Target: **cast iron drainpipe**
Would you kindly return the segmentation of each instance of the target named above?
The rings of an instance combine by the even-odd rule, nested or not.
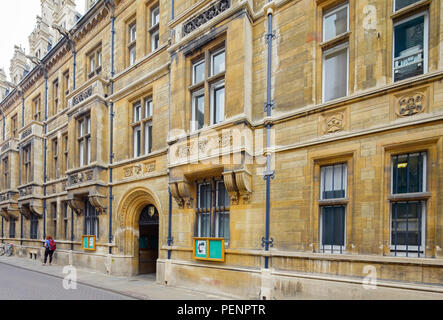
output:
[[[170,189],[170,187],[168,191],[169,195],[169,212],[168,231],[168,247],[171,247],[173,243],[172,232],[171,224],[172,222],[172,195]],[[171,250],[168,250],[168,260],[172,259],[171,258]]]
[[[271,154],[267,153],[267,171],[265,172],[266,188],[266,223],[265,221],[266,231],[265,238],[262,239],[262,245],[267,253],[273,245],[274,239],[270,238],[270,197],[271,179],[275,179],[275,171],[271,171]],[[273,102],[272,101],[271,75],[272,69],[272,41],[275,36],[272,32],[272,14],[271,11],[268,15],[268,32],[267,36],[268,54],[267,82],[267,98],[266,107],[267,117],[270,117],[272,113]],[[267,151],[271,146],[271,124],[266,125],[267,135]],[[265,269],[269,269],[269,258],[267,255],[265,258]]]
[[[112,185],[113,181],[113,171],[112,167],[114,155],[113,143],[114,123],[114,104],[111,100],[110,105],[110,155],[109,159],[110,163],[110,174],[109,201],[109,254],[112,254],[112,247],[111,245],[113,241],[112,226],[113,207],[112,203],[113,199],[113,189]],[[114,46],[115,28],[115,24],[114,5],[113,1],[109,1],[110,6],[112,7],[111,24],[111,69],[110,92],[111,96],[114,91],[114,87],[113,78],[115,74],[114,65]]]
[[[44,143],[44,185],[43,214],[43,220],[44,218],[43,227],[43,239],[47,238],[46,237],[46,199],[47,191],[46,187],[47,177],[47,139],[45,136]],[[47,127],[48,109],[47,111],[48,105],[48,77],[46,69],[46,65],[44,70],[45,88],[45,108],[44,129],[44,133],[46,137],[47,131]]]

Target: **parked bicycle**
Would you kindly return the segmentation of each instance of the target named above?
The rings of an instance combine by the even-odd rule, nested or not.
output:
[[[7,257],[12,256],[13,252],[13,244],[3,243],[5,244],[0,244],[0,256],[6,255]]]

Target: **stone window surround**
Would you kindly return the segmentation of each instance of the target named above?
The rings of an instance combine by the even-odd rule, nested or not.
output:
[[[319,45],[320,49],[321,57],[321,89],[320,100],[322,104],[328,102],[325,98],[325,56],[336,50],[341,50],[347,47],[347,63],[346,96],[349,96],[350,80],[350,53],[352,49],[350,46],[351,26],[351,21],[350,16],[354,5],[352,1],[337,1],[325,7],[320,7],[321,13],[321,40]],[[324,41],[324,20],[327,15],[336,10],[339,10],[347,6],[347,31],[328,40]],[[331,101],[336,99],[332,99]]]
[[[59,80],[57,77],[52,83],[52,100],[51,98],[52,105],[50,109],[49,117],[57,114],[60,106],[59,101],[60,101],[59,97],[60,91]]]
[[[424,18],[424,36],[423,59],[423,75],[429,72],[428,68],[429,64],[429,41],[430,21],[430,17],[429,12],[427,7],[423,9],[420,5],[422,3],[417,3],[410,6],[410,9],[405,12],[401,10],[398,11],[393,20],[392,27],[392,66],[391,81],[395,83],[395,68],[394,64],[395,52],[395,27],[414,19],[423,16]],[[410,12],[415,12],[416,14],[411,15]],[[411,78],[415,76],[411,76]]]
[[[313,252],[323,253],[321,239],[320,221],[321,222],[322,207],[329,206],[346,206],[345,215],[345,247],[336,249],[334,245],[334,254],[344,254],[352,250],[353,245],[352,243],[353,239],[352,235],[354,231],[352,229],[352,212],[347,209],[353,207],[353,169],[353,164],[355,156],[355,152],[351,151],[345,151],[337,154],[315,157],[311,159],[314,171],[313,190],[315,200],[312,223],[311,224],[312,232],[311,236],[313,240]],[[339,199],[321,200],[321,168],[325,166],[336,165],[338,164],[345,164],[347,168],[346,194],[345,198]],[[324,254],[331,254],[331,249],[325,249]]]
[[[57,137],[52,139],[51,140],[51,153],[52,163],[51,178],[55,180],[59,178],[60,177],[59,158],[59,146],[60,148],[59,142]]]
[[[7,155],[3,157],[1,161],[2,165],[3,173],[2,186],[4,190],[9,190],[10,188],[11,179],[10,176],[10,166],[9,155]]]
[[[91,121],[91,116],[90,112],[86,112],[75,118],[76,128],[77,142],[76,146],[77,152],[76,156],[77,160],[76,162],[79,167],[84,167],[89,165],[92,160],[91,155],[92,148],[91,129],[92,125]],[[86,152],[83,151],[83,163],[80,158],[81,154],[80,147],[83,142],[83,147]],[[82,124],[86,123],[86,131],[81,133],[80,125],[84,125]],[[89,143],[89,149],[88,146],[88,141]]]
[[[213,105],[212,100],[212,91],[218,83],[225,82],[226,74],[228,67],[225,60],[225,70],[213,76],[211,72],[212,66],[212,55],[224,49],[225,51],[225,58],[226,60],[226,34],[222,34],[221,36],[200,48],[197,53],[195,53],[187,58],[189,84],[188,88],[189,94],[189,105],[186,109],[189,116],[189,125],[184,126],[188,131],[198,132],[198,130],[193,130],[191,123],[193,120],[192,116],[193,112],[192,112],[194,105],[193,98],[197,92],[203,92],[204,96],[204,127],[206,127],[213,124],[212,117],[213,113],[211,109]],[[194,83],[194,66],[202,62],[203,60],[205,63],[204,79],[198,83]],[[225,107],[226,105],[226,90],[225,92]]]
[[[102,44],[100,41],[100,43],[96,45],[93,49],[86,54],[87,59],[86,60],[86,66],[85,70],[87,70],[86,75],[86,81],[90,79],[96,75],[98,75],[101,73],[103,60],[102,49]],[[91,66],[91,65],[93,61],[94,66]]]
[[[33,180],[33,153],[32,155],[33,148],[33,144],[34,143],[30,142],[25,145],[21,147],[21,155],[20,155],[22,159],[22,178],[21,185],[26,185],[32,182]]]
[[[148,93],[143,95],[139,98],[131,100],[129,103],[131,107],[130,118],[131,119],[129,124],[131,129],[131,136],[130,141],[131,141],[129,153],[129,159],[137,158],[143,155],[149,155],[150,153],[145,150],[146,142],[145,143],[146,132],[145,132],[147,125],[151,124],[152,128],[153,120],[153,113],[154,109],[153,96],[153,92]],[[139,127],[141,131],[140,136],[140,155],[136,157],[134,148],[135,144],[134,135],[134,130]],[[140,119],[137,122],[134,118],[135,112],[135,107],[140,105],[141,109]],[[151,101],[152,105],[151,115],[146,115],[146,103]],[[150,147],[152,152],[152,144]],[[153,140],[151,136],[151,141]],[[153,133],[153,129],[151,132]]]
[[[41,95],[39,94],[34,98],[32,99],[33,117],[32,121],[33,120],[40,122],[42,122],[42,112]]]
[[[18,113],[15,113],[11,118],[11,126],[12,138],[18,138]]]
[[[393,255],[390,244],[391,242],[391,231],[392,203],[410,201],[421,201],[425,203],[424,208],[425,215],[423,229],[424,227],[424,254],[420,254],[420,258],[428,257],[435,254],[434,249],[430,244],[434,243],[435,233],[430,226],[436,225],[436,217],[432,208],[436,206],[436,176],[435,169],[429,164],[436,163],[437,155],[437,139],[430,138],[422,140],[383,146],[385,172],[384,177],[385,182],[384,187],[384,198],[388,200],[384,203],[383,220],[384,224],[389,227],[385,228],[384,238],[385,242],[384,251],[384,255]],[[392,172],[392,156],[411,153],[416,153],[418,152],[426,152],[426,186],[424,186],[424,192],[409,194],[392,194],[391,178]],[[411,252],[410,256],[415,256]]]
[[[159,29],[160,21],[154,24],[153,25],[154,13],[157,9],[160,17],[160,7],[159,2],[156,2],[152,4],[147,6],[147,16],[149,16],[147,27],[147,33],[146,42],[147,48],[146,53],[154,52],[160,48],[160,42],[157,47],[158,48],[153,48],[153,38],[155,34],[159,34]]]
[[[137,31],[136,33],[137,26],[137,22],[135,17],[130,19],[129,19],[127,23],[126,41],[127,45],[127,55],[128,55],[126,60],[127,62],[127,66],[129,67],[135,64],[137,60]],[[132,50],[135,50],[135,55],[133,63],[131,65],[131,54]],[[131,36],[131,31],[134,26],[135,28],[135,38],[131,40],[132,34]]]

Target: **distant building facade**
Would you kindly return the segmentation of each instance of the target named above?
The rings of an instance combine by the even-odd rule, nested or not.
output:
[[[256,299],[311,298],[442,298],[443,286],[443,196],[443,66],[440,22],[443,12],[439,0],[291,0],[267,1],[207,0],[144,1],[140,0],[87,1],[87,12],[79,19],[72,1],[42,1],[42,14],[30,38],[32,61],[18,48],[11,69],[11,86],[0,71],[2,142],[0,146],[0,186],[1,241],[14,243],[18,257],[40,256],[43,237],[53,235],[57,242],[57,262],[123,276],[156,272],[158,282]],[[200,259],[217,240],[224,240],[217,261]],[[85,249],[84,236],[96,236],[96,251]],[[64,37],[51,27],[54,23],[70,31]]]

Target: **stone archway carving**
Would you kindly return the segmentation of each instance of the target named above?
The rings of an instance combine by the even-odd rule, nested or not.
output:
[[[128,192],[122,199],[118,211],[118,224],[117,237],[124,254],[136,255],[134,245],[134,236],[138,235],[138,226],[140,215],[144,207],[151,204],[155,206],[159,214],[160,220],[160,225],[162,222],[162,209],[159,198],[152,191],[145,187],[138,187]]]

